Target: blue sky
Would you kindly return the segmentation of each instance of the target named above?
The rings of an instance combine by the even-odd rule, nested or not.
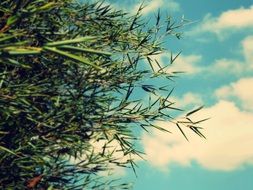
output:
[[[129,171],[121,172],[122,178],[134,181],[134,190],[207,190],[236,190],[240,189],[247,190],[253,189],[253,140],[253,12],[253,0],[232,1],[226,0],[193,0],[189,1],[177,0],[146,0],[147,7],[143,10],[143,16],[151,17],[160,8],[164,13],[168,12],[176,19],[180,19],[182,15],[186,18],[196,22],[184,28],[184,34],[181,40],[172,40],[173,43],[167,44],[167,48],[176,53],[182,49],[182,54],[170,70],[182,70],[187,72],[173,83],[176,88],[173,98],[180,106],[190,108],[196,105],[204,105],[206,106],[195,118],[211,117],[211,119],[202,124],[207,140],[200,139],[188,131],[190,142],[186,141],[176,129],[173,134],[166,134],[155,131],[150,134],[145,133],[141,134],[141,144],[146,154],[147,162],[138,161],[139,168],[137,171],[138,179]],[[119,1],[113,1],[115,7],[120,7],[127,11],[133,12],[140,3],[140,0]],[[160,55],[157,59],[166,61],[168,55]],[[165,126],[169,123],[159,123]]]

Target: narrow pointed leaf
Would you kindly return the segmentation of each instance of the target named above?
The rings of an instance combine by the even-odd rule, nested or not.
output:
[[[87,48],[83,48],[71,46],[65,45],[64,46],[60,46],[57,48],[62,49],[73,51],[77,51],[86,53],[95,54],[107,56],[111,56],[112,54],[113,53],[98,50]]]
[[[87,36],[85,37],[77,38],[69,40],[58,41],[54,42],[50,42],[45,45],[47,46],[60,46],[69,44],[73,44],[90,41],[96,40],[99,37],[91,36]]]
[[[194,110],[189,112],[189,113],[186,114],[186,118],[187,117],[195,113],[203,108],[203,106],[200,107]]]
[[[62,56],[64,56],[72,60],[80,62],[86,65],[88,65],[94,67],[96,69],[100,70],[104,70],[104,69],[100,67],[95,64],[92,63],[88,60],[82,57],[77,56],[73,54],[63,51],[60,50],[56,48],[50,47],[44,47],[44,51],[45,50],[58,54]]]

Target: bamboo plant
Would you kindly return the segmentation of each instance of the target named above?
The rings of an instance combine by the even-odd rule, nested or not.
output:
[[[98,176],[99,172],[108,170],[113,164],[122,167],[131,167],[135,170],[134,156],[141,155],[134,143],[139,139],[134,134],[134,130],[143,129],[148,131],[153,128],[167,132],[167,128],[157,127],[156,122],[161,120],[174,122],[183,134],[183,127],[188,127],[199,136],[204,137],[200,131],[198,125],[201,121],[193,122],[189,116],[200,109],[194,110],[185,115],[184,121],[178,121],[170,115],[172,110],[181,110],[174,107],[174,103],[170,101],[171,89],[146,83],[158,78],[165,80],[172,80],[177,73],[169,73],[166,69],[175,60],[178,55],[172,56],[169,65],[163,65],[154,59],[155,55],[165,52],[162,44],[166,37],[175,36],[179,38],[178,28],[183,25],[183,21],[177,24],[169,17],[162,19],[159,12],[156,16],[157,22],[149,29],[141,16],[142,5],[135,15],[130,15],[99,2],[95,3],[67,0],[1,0],[0,5],[0,189],[38,189],[45,190],[68,189],[74,190],[85,189],[128,189],[128,183],[114,184],[111,180]],[[133,94],[138,90],[142,90],[143,96],[152,97],[147,104]],[[109,148],[111,144],[116,142],[121,147],[116,149]],[[104,144],[98,152],[95,145],[100,142]],[[118,159],[115,155],[120,152],[125,159]],[[166,92],[167,96],[161,96],[162,92]]]

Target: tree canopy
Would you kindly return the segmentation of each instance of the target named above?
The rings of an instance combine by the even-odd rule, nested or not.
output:
[[[168,129],[157,126],[156,122],[161,120],[173,122],[184,135],[182,127],[189,127],[199,136],[204,137],[197,126],[201,121],[194,122],[188,117],[200,109],[193,110],[186,115],[184,121],[177,121],[170,114],[171,110],[179,110],[170,99],[172,91],[171,87],[153,85],[150,81],[160,78],[164,80],[172,80],[177,73],[171,73],[166,70],[179,54],[172,56],[170,62],[166,65],[159,63],[155,56],[165,52],[163,45],[165,38],[169,36],[181,37],[177,30],[184,22],[177,24],[169,17],[162,19],[159,11],[156,16],[156,22],[149,28],[141,16],[142,5],[135,15],[130,15],[99,2],[95,3],[66,0],[2,0],[0,4],[0,189],[70,189],[74,190],[83,189],[104,189],[108,187],[118,189],[129,188],[125,183],[114,185],[111,180],[101,179],[97,174],[101,171],[107,171],[115,165],[122,167],[131,167],[135,170],[134,158],[142,153],[136,148],[135,143],[139,139],[133,132],[138,128],[149,131],[152,127],[166,132]],[[144,103],[139,97],[132,94],[141,90],[148,101]]]

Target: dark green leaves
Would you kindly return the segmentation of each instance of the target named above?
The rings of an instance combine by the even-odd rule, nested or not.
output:
[[[153,129],[169,132],[169,130],[158,125],[157,121],[176,121],[172,113],[180,111],[170,99],[172,94],[171,83],[166,77],[171,80],[178,73],[167,73],[166,68],[170,66],[180,54],[171,57],[170,63],[166,65],[156,60],[155,56],[167,51],[161,46],[167,35],[179,35],[176,31],[183,23],[177,24],[168,19],[163,18],[160,12],[156,15],[156,23],[149,28],[147,23],[142,19],[141,15],[144,5],[142,4],[135,15],[131,16],[121,11],[115,11],[108,5],[102,3],[80,2],[69,0],[38,0],[20,1],[2,0],[0,4],[0,121],[0,189],[70,189],[74,190],[87,189],[123,189],[129,187],[125,183],[121,184],[96,176],[100,171],[108,171],[111,166],[131,167],[137,175],[135,157],[141,154],[137,149],[135,141],[140,139],[134,135],[139,128],[149,131]],[[200,132],[201,128],[196,126],[203,121],[192,121],[189,117],[202,108],[199,108],[188,113],[183,121],[174,122],[186,139],[184,127],[189,128],[199,136],[204,137]],[[167,26],[164,31],[162,26]]]

